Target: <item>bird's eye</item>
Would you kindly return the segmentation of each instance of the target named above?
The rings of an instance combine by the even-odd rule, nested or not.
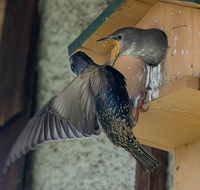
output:
[[[122,35],[118,35],[117,37],[119,40],[122,39]]]

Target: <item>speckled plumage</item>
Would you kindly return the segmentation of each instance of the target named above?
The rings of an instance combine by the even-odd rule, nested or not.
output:
[[[161,30],[153,28],[151,29],[143,29],[132,27],[125,27],[127,28],[122,28],[114,32],[108,36],[96,41],[111,40],[115,40],[117,43],[119,47],[119,52],[114,61],[115,62],[118,57],[125,56],[133,57],[139,59],[143,60],[143,62],[150,66],[154,67],[161,63],[165,56],[168,46],[168,42],[166,34]]]
[[[145,150],[139,142],[135,137],[133,133],[133,128],[137,124],[137,120],[133,117],[132,112],[132,106],[129,99],[128,93],[126,89],[126,82],[124,76],[118,71],[110,66],[107,65],[103,66],[98,66],[98,68],[103,68],[103,72],[105,72],[105,76],[106,85],[100,93],[96,97],[94,102],[96,105],[96,110],[97,118],[98,122],[102,129],[104,131],[108,138],[115,146],[120,147],[131,153],[137,160],[144,171],[152,171],[155,167],[160,165],[160,161],[152,155],[146,150]],[[76,60],[80,60],[80,56],[85,57],[81,64],[87,68],[91,64],[91,60],[88,56],[81,52],[78,52],[71,57],[71,63],[77,72],[80,68],[80,63],[77,64]]]
[[[6,172],[7,167],[18,158],[32,150],[42,143],[51,141],[77,139],[88,137],[92,135],[100,135],[100,127],[101,127],[111,142],[115,145],[123,148],[132,154],[140,164],[144,171],[151,171],[161,163],[152,155],[142,147],[133,134],[132,129],[137,124],[137,120],[132,115],[132,106],[129,101],[125,79],[123,75],[111,66],[101,66],[97,65],[85,54],[81,52],[76,52],[70,59],[70,64],[77,76],[66,88],[55,96],[44,105],[27,124],[17,140],[8,156],[4,170]]]

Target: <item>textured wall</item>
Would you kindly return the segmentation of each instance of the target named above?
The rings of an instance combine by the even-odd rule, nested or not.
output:
[[[104,134],[101,134],[100,137],[93,137],[89,139],[59,142],[53,143],[47,143],[37,148],[33,154],[33,179],[32,190],[94,190],[104,190],[113,189],[117,190],[128,189],[133,190],[135,182],[135,160],[130,154],[123,150],[115,147],[111,144]],[[38,84],[37,107],[38,109],[43,105],[57,92],[63,89],[75,76],[71,71],[69,66],[68,45],[95,19],[108,5],[111,1],[100,0],[96,1],[88,0],[41,0],[39,6],[42,19],[39,52],[39,79]]]

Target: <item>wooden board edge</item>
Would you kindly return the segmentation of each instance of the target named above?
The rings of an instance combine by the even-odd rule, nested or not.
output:
[[[124,0],[113,0],[111,4],[93,21],[76,39],[68,46],[68,51],[69,55],[71,55],[94,33],[107,19],[110,15],[112,15],[115,10],[124,2],[126,1]]]
[[[159,98],[167,95],[183,88],[194,88],[192,89],[200,90],[200,78],[194,77],[188,75],[186,76],[185,76],[179,79],[173,81],[165,85],[155,88],[154,90],[159,92],[159,96],[157,98],[153,98],[152,96],[152,101],[157,99]]]

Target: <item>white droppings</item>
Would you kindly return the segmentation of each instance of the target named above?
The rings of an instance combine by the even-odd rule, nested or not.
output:
[[[187,42],[190,44],[190,41]]]
[[[173,13],[174,12],[171,12],[171,16]]]
[[[127,68],[130,69],[130,66]]]
[[[149,67],[151,66],[147,66],[147,76],[146,87],[149,86],[150,86],[152,90],[149,91],[149,101],[151,101],[153,97],[153,99],[154,99],[158,98],[159,94],[159,92],[158,87],[161,86],[162,82],[161,68],[161,64],[160,63],[157,67],[151,68]],[[150,78],[150,82],[149,80]]]
[[[186,50],[186,53],[188,53],[188,50]]]
[[[177,35],[176,33],[174,40],[174,44],[173,57],[176,53],[178,51],[174,48],[176,48],[176,41],[178,40]]]
[[[197,34],[200,35],[200,33]]]
[[[135,78],[135,77],[134,75],[133,78],[133,82]]]
[[[157,22],[157,19],[154,21]]]
[[[178,51],[175,49],[174,48],[172,55],[173,53],[173,57],[176,53]]]
[[[184,50],[182,50],[181,53],[184,54]]]
[[[186,58],[187,60],[187,57]]]
[[[105,44],[103,44],[103,47],[105,47]]]
[[[190,30],[190,27],[188,27],[188,30]]]
[[[178,12],[181,13],[181,10]]]

